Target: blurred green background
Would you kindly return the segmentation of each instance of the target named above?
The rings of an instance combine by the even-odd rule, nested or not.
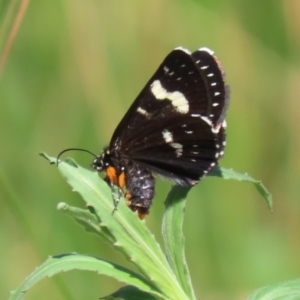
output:
[[[250,184],[222,180],[217,178],[206,178],[189,193],[185,221],[186,252],[196,292],[200,299],[243,299],[256,288],[273,283],[300,277],[300,155],[299,129],[300,125],[300,4],[298,0],[276,1],[229,0],[173,1],[164,0],[138,1],[53,0],[49,1],[30,1],[28,8],[0,79],[0,266],[0,299],[7,299],[10,290],[14,289],[39,265],[50,255],[73,251],[100,256],[130,266],[121,255],[102,243],[94,236],[87,234],[70,219],[55,211],[58,201],[84,206],[78,194],[72,192],[56,170],[37,154],[42,151],[54,156],[67,147],[81,147],[97,153],[108,144],[113,131],[131,103],[167,54],[175,47],[181,45],[193,51],[204,45],[214,50],[226,71],[231,90],[231,101],[227,119],[228,124],[226,156],[221,160],[221,166],[249,174],[263,181],[274,197],[274,213],[270,212],[261,197]],[[112,279],[85,272],[73,271],[43,281],[30,290],[26,299],[97,299],[112,292],[122,285]],[[170,187],[169,183],[158,180],[156,197],[146,223],[161,242],[160,228],[164,206],[163,202]],[[0,0],[1,36],[1,52],[13,19],[16,9],[20,1]],[[81,164],[88,167],[92,159],[88,154],[74,152],[69,154]]]

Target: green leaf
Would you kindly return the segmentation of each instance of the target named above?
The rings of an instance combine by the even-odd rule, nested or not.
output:
[[[178,282],[163,253],[159,245],[154,238],[152,234],[145,225],[145,220],[141,221],[136,214],[131,211],[126,205],[124,199],[120,201],[117,212],[112,214],[114,208],[110,189],[106,183],[98,176],[97,172],[90,171],[79,166],[72,160],[69,159],[65,162],[60,162],[58,168],[69,184],[72,186],[73,190],[79,192],[88,205],[94,208],[95,213],[99,219],[100,228],[107,228],[115,241],[114,246],[118,248],[141,272],[147,279],[153,283],[157,290],[167,298],[174,300],[178,299],[183,300],[188,298]],[[49,160],[52,164],[56,163],[56,159],[50,157],[45,154],[40,154]]]
[[[19,300],[23,299],[26,293],[34,284],[47,277],[51,277],[56,274],[76,269],[81,270],[94,271],[98,273],[98,274],[110,276],[122,282],[139,287],[139,289],[157,296],[162,299],[160,293],[156,291],[155,287],[148,281],[140,275],[119,265],[91,256],[81,255],[74,253],[70,253],[58,256],[51,257],[46,261],[31,274],[25,280],[17,290],[11,292],[10,300]]]
[[[251,294],[247,299],[250,300],[299,300],[300,298],[300,279],[294,279],[296,280],[292,280],[276,284],[271,285],[258,289]]]
[[[273,203],[272,196],[270,192],[264,186],[261,181],[257,180],[256,180],[248,175],[247,173],[243,174],[236,172],[231,169],[226,169],[218,166],[212,170],[208,175],[209,176],[214,176],[221,177],[225,179],[232,179],[240,181],[247,181],[253,183],[255,187],[260,194],[265,200],[267,204],[271,211],[272,211]]]
[[[68,204],[62,202],[57,205],[57,209],[62,212],[68,215],[72,218],[78,223],[82,226],[84,227],[87,232],[96,234],[97,235],[105,241],[111,245],[112,245],[116,242],[114,238],[106,227],[101,227],[100,225],[100,221],[97,215],[89,210],[76,207],[69,206]]]
[[[154,300],[158,299],[156,298],[150,294],[142,291],[133,286],[126,286],[121,288],[112,294],[108,296],[99,299],[104,300]]]
[[[177,278],[185,292],[191,300],[196,298],[194,293],[188,268],[186,260],[185,255],[183,228],[184,215],[186,201],[186,197],[191,187],[186,187],[174,186],[169,193],[165,203],[166,208],[163,219],[162,229],[162,233],[165,245],[167,259]]]

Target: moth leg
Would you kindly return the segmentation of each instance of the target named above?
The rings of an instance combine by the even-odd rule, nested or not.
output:
[[[122,189],[119,187],[113,184],[111,187],[113,201],[114,207],[112,213],[113,215],[117,210],[118,205],[122,196]]]
[[[117,210],[117,208],[119,204],[120,200],[123,195],[123,189],[121,187],[114,185],[113,184],[112,191],[112,195],[114,206],[112,213],[113,215]]]
[[[116,210],[117,212],[117,207],[123,194],[123,189],[125,185],[125,173],[123,172],[122,171],[119,175],[116,168],[112,166],[110,166],[104,171],[106,171],[106,175],[105,179],[106,181],[109,185],[111,189],[114,207],[112,213],[113,215]]]
[[[111,167],[110,168],[109,172],[107,172],[106,180],[111,188],[113,201],[114,207],[112,213],[113,215],[117,210],[117,208],[122,197],[124,193],[125,183],[125,174],[126,173],[122,172],[118,175],[116,169]]]
[[[107,183],[109,186],[111,190],[112,200],[113,198],[113,203],[114,207],[112,213],[113,214],[117,211],[117,207],[120,201],[120,199],[122,195],[122,191],[119,186],[117,186],[114,180],[111,180],[107,175],[104,179]]]

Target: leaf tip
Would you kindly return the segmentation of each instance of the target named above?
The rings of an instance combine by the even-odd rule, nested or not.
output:
[[[64,202],[60,202],[59,204],[58,202],[57,209],[57,210],[62,211],[64,211],[68,209],[68,204],[67,204]]]
[[[50,162],[50,164],[56,164],[57,162],[56,158],[51,157],[44,152],[41,152],[37,154],[41,155],[40,156],[44,158]]]

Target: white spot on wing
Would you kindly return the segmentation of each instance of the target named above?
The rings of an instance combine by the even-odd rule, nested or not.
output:
[[[216,86],[217,84],[218,83],[215,82],[211,83],[211,86]]]
[[[191,114],[192,117],[201,117],[201,115],[199,114]]]
[[[149,116],[149,113],[147,111],[140,107],[138,107],[137,112],[143,115],[148,116]]]
[[[200,69],[204,70],[208,68],[210,66],[207,65],[205,66],[200,67]]]
[[[168,74],[169,68],[167,66],[164,66],[163,68],[166,74],[167,72]]]
[[[189,50],[180,46],[181,47],[177,47],[173,50],[180,50],[190,55],[191,53]]]
[[[203,51],[210,53],[208,54],[212,55],[215,53],[212,51],[212,50],[206,47],[203,47],[198,50]]]
[[[208,125],[212,126],[212,123],[210,119],[204,116],[201,116],[201,119],[207,123]]]
[[[188,113],[189,109],[189,106],[188,101],[182,93],[177,91],[173,92],[169,92],[165,89],[162,86],[160,81],[159,80],[155,80],[151,85],[151,91],[158,101],[159,100],[165,100],[167,99],[171,101],[173,106],[177,112],[184,114]]]
[[[213,73],[209,73],[208,75],[207,73],[207,77],[213,77],[215,75]]]
[[[173,142],[173,136],[171,132],[166,129],[162,131],[162,134],[164,139],[166,143],[170,143]]]
[[[221,126],[215,126],[217,127],[213,127],[212,126],[211,131],[215,134],[219,133],[220,127]]]
[[[215,107],[219,105],[219,103],[217,102],[216,102],[211,105]]]
[[[220,92],[216,92],[215,91],[214,96],[216,96],[220,95]]]
[[[177,143],[171,143],[170,146],[174,148],[176,151],[176,156],[178,157],[182,156],[183,148],[183,146],[181,144]]]

